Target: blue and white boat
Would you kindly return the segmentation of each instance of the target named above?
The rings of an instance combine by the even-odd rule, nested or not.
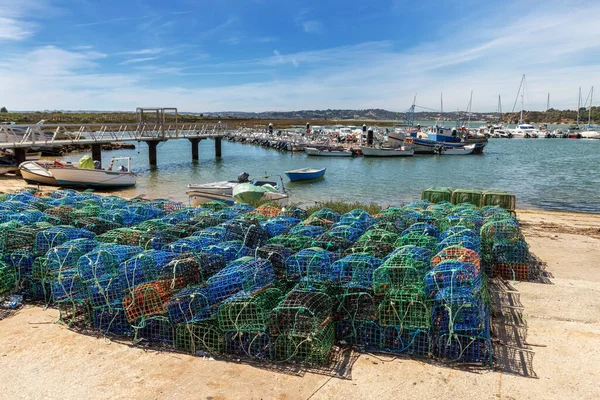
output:
[[[291,182],[304,181],[317,179],[323,177],[326,171],[326,168],[319,169],[309,168],[302,168],[284,172],[287,175]]]
[[[436,154],[436,150],[442,146],[447,149],[456,148],[461,150],[464,146],[474,144],[474,148],[472,154],[481,154],[487,143],[487,139],[485,136],[473,135],[465,128],[452,128],[436,125],[425,132],[411,131],[405,133],[405,139],[412,139],[415,154]],[[399,146],[403,144],[399,141],[400,137],[393,137],[389,136],[389,141],[392,146]]]

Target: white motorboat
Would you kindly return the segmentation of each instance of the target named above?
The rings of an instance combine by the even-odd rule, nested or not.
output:
[[[361,151],[365,157],[399,157],[414,156],[414,148],[408,148],[403,146],[395,148],[386,148],[380,147],[380,148],[364,146],[361,146]]]
[[[313,147],[305,147],[305,151],[308,155],[313,156],[317,156],[340,157],[350,157],[353,153],[349,150],[337,150],[331,149],[325,148],[327,149],[321,149]]]
[[[584,131],[580,132],[581,138],[590,139],[600,139],[600,131],[588,130],[586,131]]]
[[[438,153],[438,154],[445,155],[467,155],[472,154],[475,149],[476,145],[474,144],[470,144],[472,145],[466,145],[462,147],[457,148],[453,147],[441,147],[439,152]]]
[[[512,134],[514,138],[538,138],[539,136],[539,132],[534,126],[529,124],[522,123],[517,125],[517,126],[514,130],[513,128]]]
[[[93,162],[89,156],[85,156],[80,160],[78,168],[69,168],[53,166],[49,168],[49,171],[54,177],[60,186],[77,187],[94,187],[98,188],[119,187],[127,187],[134,186],[136,182],[136,175],[130,171],[131,160],[129,157],[113,158],[108,169],[93,169]],[[117,165],[121,162],[125,162],[127,166],[121,164],[118,168]]]
[[[0,165],[0,176],[3,175],[7,174],[7,173],[16,171],[18,169],[16,165]]]
[[[37,184],[55,186],[60,186],[56,180],[53,175],[48,169],[48,167],[55,164],[45,164],[39,163],[32,161],[25,161],[19,165],[19,168],[21,175],[26,182],[32,184]]]
[[[27,151],[25,160],[28,161],[36,161],[41,159],[42,153],[41,151]],[[11,148],[10,150],[0,151],[0,157],[14,157],[14,152]]]

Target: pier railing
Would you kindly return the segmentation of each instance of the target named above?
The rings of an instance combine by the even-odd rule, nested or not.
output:
[[[143,141],[161,141],[175,139],[186,139],[221,138],[225,133],[228,127],[223,124],[186,124],[182,123],[174,124],[124,124],[115,123],[111,124],[47,124],[25,125],[0,125],[0,148],[27,148],[41,146],[51,147],[64,145],[83,144],[96,144],[114,142]]]

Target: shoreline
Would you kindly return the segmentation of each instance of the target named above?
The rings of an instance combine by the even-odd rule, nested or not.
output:
[[[589,212],[574,210],[546,209],[540,208],[530,205],[521,205],[515,209],[516,214],[531,213],[543,213],[551,215],[554,214],[570,214],[596,216],[600,218],[600,212]],[[0,193],[8,193],[17,191],[26,187],[36,187],[35,185],[29,184],[23,180],[15,176],[6,176],[0,176]],[[153,199],[161,197],[154,197],[147,193],[142,193],[135,196],[129,196],[122,194],[124,190],[107,190],[95,192],[101,195],[116,195],[126,198],[141,197],[147,199]],[[311,200],[302,200],[296,203],[303,205],[311,205],[322,202],[331,201],[341,201],[335,198],[327,198],[329,199]],[[43,186],[39,185],[38,188],[45,192],[59,189],[59,187]],[[385,208],[387,206],[393,206],[395,205],[382,204],[375,202],[373,203],[380,205]]]

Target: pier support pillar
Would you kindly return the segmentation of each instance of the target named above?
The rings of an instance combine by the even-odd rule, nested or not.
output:
[[[102,161],[101,155],[102,145],[98,143],[91,145],[91,151],[92,155],[91,156],[94,161],[99,161],[101,165]]]
[[[18,166],[19,165],[26,161],[26,149],[24,148],[15,148],[14,151],[14,155]]]
[[[215,156],[216,158],[220,158],[222,153],[221,150],[221,146],[222,138],[220,137],[215,137]]]
[[[192,149],[192,160],[194,161],[198,161],[199,159],[199,144],[201,139],[199,138],[189,138],[190,143],[191,141]]]
[[[148,144],[149,150],[149,163],[151,167],[156,167],[157,165],[157,146],[160,141],[156,140],[151,140],[153,141],[147,141],[146,143]]]

